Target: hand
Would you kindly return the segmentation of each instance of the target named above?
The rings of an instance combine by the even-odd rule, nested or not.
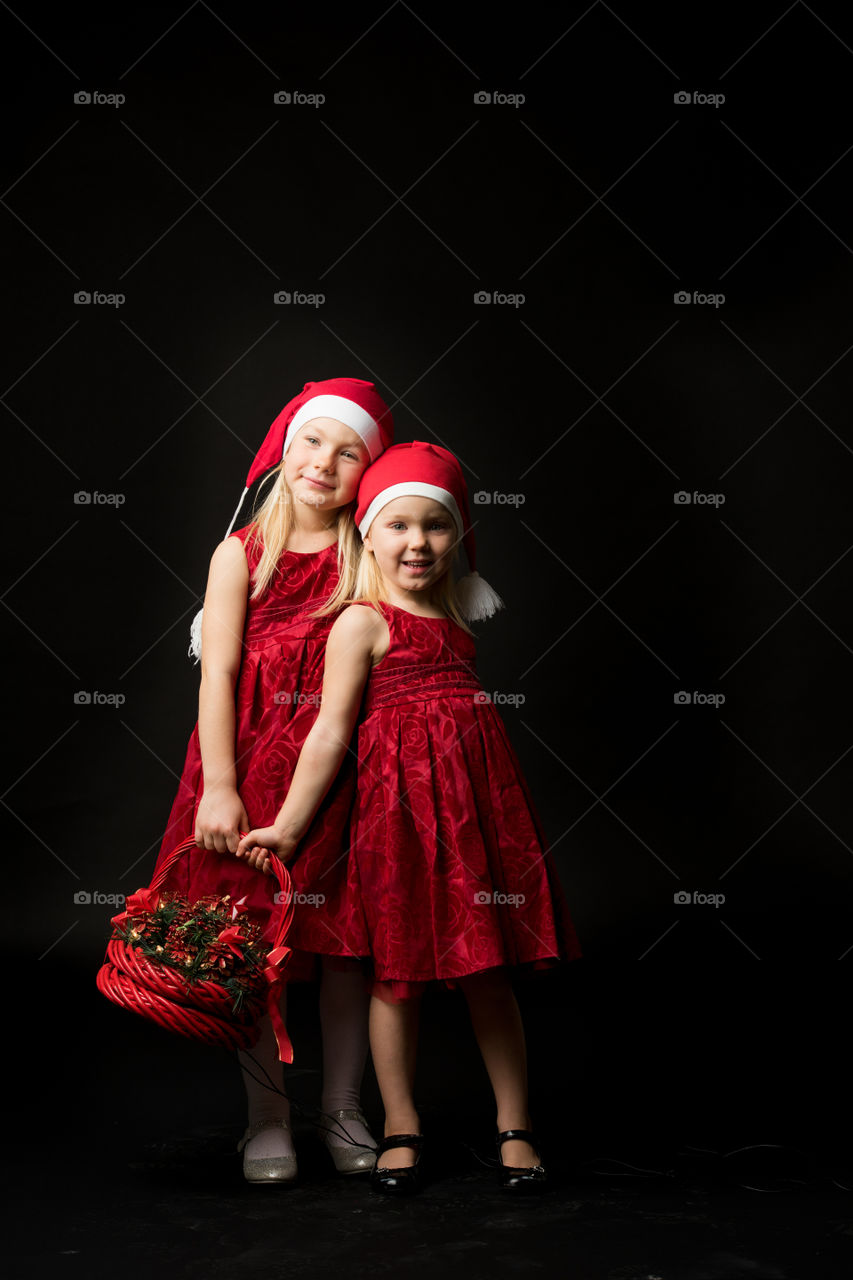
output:
[[[274,853],[284,862],[289,861],[295,852],[298,842],[291,837],[283,834],[275,825],[252,830],[240,840],[236,852],[236,856],[246,861],[250,865],[266,874],[271,874],[270,855]]]
[[[240,832],[248,829],[250,825],[246,811],[236,788],[205,788],[198,810],[194,834],[197,847],[221,853],[235,853],[240,839]]]

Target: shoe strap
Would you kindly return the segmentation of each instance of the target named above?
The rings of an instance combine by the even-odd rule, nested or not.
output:
[[[522,1140],[527,1142],[538,1152],[539,1148],[535,1136],[530,1130],[522,1129],[511,1129],[497,1134],[496,1143],[499,1149],[505,1141],[514,1140]]]
[[[420,1134],[398,1134],[386,1137],[381,1140],[377,1153],[377,1158],[389,1150],[395,1148],[405,1147],[409,1146],[418,1149],[422,1146],[424,1140],[424,1136]]]

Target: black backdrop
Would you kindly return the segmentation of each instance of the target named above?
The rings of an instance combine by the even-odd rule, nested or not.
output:
[[[188,628],[253,455],[277,411],[307,380],[344,375],[373,379],[394,409],[398,439],[440,440],[461,456],[476,504],[480,567],[508,608],[478,630],[480,676],[496,694],[543,815],[585,953],[539,1008],[537,1046],[556,1052],[570,1088],[599,1114],[680,1128],[712,1114],[752,1141],[792,1133],[834,1142],[839,1127],[840,1040],[852,952],[850,807],[851,357],[851,18],[804,5],[530,6],[501,16],[491,5],[215,6],[196,4],[4,11],[5,73],[3,422],[12,459],[6,474],[7,785],[4,789],[11,908],[4,913],[11,964],[31,956],[19,994],[60,990],[69,1025],[85,1005],[95,1036],[114,1037],[120,1015],[93,992],[110,910],[95,895],[127,893],[149,879],[197,710],[198,672],[186,655]]]

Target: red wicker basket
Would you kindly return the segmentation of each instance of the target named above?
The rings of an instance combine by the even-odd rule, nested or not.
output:
[[[177,970],[151,962],[142,952],[118,938],[112,938],[108,944],[105,962],[96,976],[97,988],[115,1004],[139,1014],[180,1035],[212,1045],[234,1049],[251,1048],[260,1036],[260,1021],[266,1012],[270,1014],[282,1061],[293,1062],[293,1052],[280,1011],[280,1000],[283,977],[291,952],[285,941],[293,916],[292,888],[289,873],[279,858],[272,854],[270,861],[281,890],[281,908],[272,945],[267,955],[262,984],[244,1002],[238,1014],[232,1010],[232,995],[216,981],[208,980],[188,985]],[[178,859],[191,850],[201,853],[191,835],[167,857],[147,890],[138,891],[140,895],[158,892]]]

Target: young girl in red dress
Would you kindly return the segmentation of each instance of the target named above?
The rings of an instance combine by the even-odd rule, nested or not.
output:
[[[231,858],[242,832],[270,818],[281,806],[320,700],[324,647],[333,616],[315,616],[339,585],[351,592],[361,545],[352,517],[360,476],[394,438],[392,416],[371,382],[344,378],[309,383],[278,415],[252,465],[238,511],[252,483],[271,468],[271,487],[250,524],[225,538],[212,555],[203,611],[193,623],[191,651],[201,658],[199,712],[157,864],[190,834],[207,854],[180,860],[172,885],[193,900],[210,892],[247,898],[247,904],[271,930],[275,917],[274,885]],[[322,956],[319,1007],[323,1046],[322,1111],[326,1113],[324,1139],[339,1172],[370,1171],[376,1146],[360,1108],[359,1093],[367,1051],[367,998],[359,956],[367,954],[367,939],[346,878],[347,825],[354,789],[354,771],[343,770],[306,834],[304,852],[291,872],[296,911],[287,943],[296,950],[287,980],[312,976]],[[248,1098],[248,1125],[241,1141],[244,1174],[249,1182],[292,1182],[297,1171],[278,1045],[268,1017],[252,1055],[239,1054]]]
[[[237,857],[268,872],[270,850],[290,860],[344,759],[357,722],[358,780],[351,826],[349,876],[360,901],[372,959],[370,1045],[387,1118],[371,1185],[385,1192],[406,1193],[417,1189],[423,1137],[412,1097],[420,997],[426,983],[437,980],[462,987],[496,1100],[501,1184],[515,1191],[539,1190],[547,1181],[528,1113],[525,1039],[507,969],[541,967],[580,956],[580,946],[520,766],[498,713],[476,677],[474,640],[465,621],[489,616],[501,602],[475,572],[454,585],[450,570],[454,551],[461,540],[474,571],[475,551],[464,478],[455,456],[439,446],[416,442],[392,446],[362,477],[356,520],[365,545],[351,603],[337,618],[327,640],[321,709],[305,743],[285,801],[272,826],[251,831],[239,842]]]

